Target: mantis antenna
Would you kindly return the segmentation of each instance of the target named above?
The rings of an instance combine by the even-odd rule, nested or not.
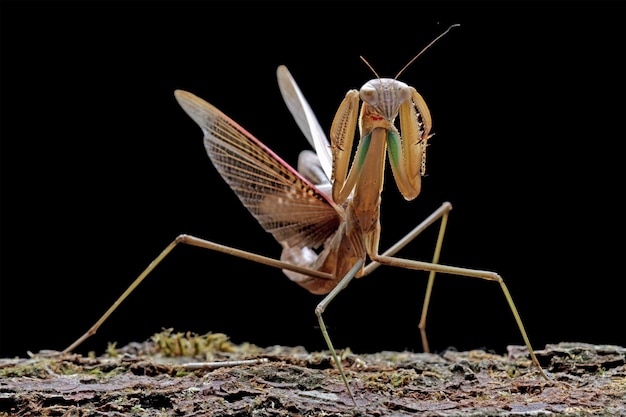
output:
[[[393,78],[397,80],[400,75],[420,56],[435,43],[441,38],[447,34],[452,28],[461,26],[458,24],[454,24],[449,27],[442,33],[434,39],[427,45],[406,64],[397,74],[397,75]],[[358,57],[363,61],[376,77],[376,78],[380,79],[380,76],[363,56]]]
[[[461,24],[456,24],[452,25],[446,30],[434,39],[427,45],[416,55],[400,70],[394,78],[395,79],[397,80],[400,75],[420,56],[435,43],[441,38],[447,34],[452,28],[461,26],[459,25]]]
[[[363,56],[359,56],[359,57],[366,65],[372,72],[376,77],[376,78],[380,79],[380,77],[378,74],[365,58]]]

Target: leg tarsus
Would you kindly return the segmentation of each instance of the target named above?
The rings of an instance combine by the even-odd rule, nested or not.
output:
[[[315,310],[322,333],[330,352],[337,369],[339,371],[342,381],[343,381],[349,395],[355,406],[356,406],[356,401],[351,389],[344,370],[338,355],[337,354],[332,343],[323,319],[322,314],[323,310],[318,307]]]

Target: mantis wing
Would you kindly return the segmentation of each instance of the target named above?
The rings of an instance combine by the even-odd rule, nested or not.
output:
[[[244,129],[212,105],[188,92],[177,90],[175,96],[178,102],[187,114],[198,124],[204,133],[204,144],[212,163],[240,200],[266,231],[272,234],[276,240],[290,247],[303,247],[319,248],[337,229],[341,220],[342,210],[272,151]]]
[[[330,144],[316,117],[292,76],[285,66],[282,65],[277,68],[277,77],[280,90],[286,104],[304,135],[315,150],[319,159],[322,168],[328,180],[332,177],[332,158]]]

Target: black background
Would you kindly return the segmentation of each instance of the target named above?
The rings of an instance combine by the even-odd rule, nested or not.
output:
[[[362,54],[382,76],[392,76],[426,44],[453,23],[461,24],[423,55],[400,78],[420,90],[431,110],[435,126],[422,193],[414,202],[404,202],[390,177],[382,196],[383,248],[389,246],[447,199],[453,206],[441,262],[496,271],[506,279],[536,349],[562,340],[626,345],[625,204],[625,11],[624,2],[500,2],[202,3],[166,2],[2,3],[1,268],[1,356],[26,355],[27,351],[64,348],[92,324],[149,262],[180,232],[276,257],[281,247],[261,229],[219,177],[205,154],[200,130],[177,105],[172,94],[177,87],[194,92],[221,109],[292,164],[306,143],[282,101],[274,78],[277,65],[287,64],[326,129],[347,89],[359,87],[373,75],[358,57]],[[326,348],[313,311],[320,297],[309,294],[274,269],[192,247],[179,247],[79,351],[104,351],[108,342],[142,341],[163,327],[200,332],[225,332],[237,343],[300,345],[313,350]],[[357,351],[421,349],[417,328],[427,274],[382,267],[369,277],[353,282],[330,306],[325,316],[335,345]],[[442,275],[435,285],[428,325],[433,350],[487,348],[499,352],[522,341],[499,287],[492,282]],[[434,229],[401,252],[404,256],[428,261],[434,246]]]

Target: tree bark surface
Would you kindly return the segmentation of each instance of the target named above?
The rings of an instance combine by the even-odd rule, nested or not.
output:
[[[462,352],[448,351],[438,354],[403,352],[381,352],[373,354],[355,354],[345,351],[341,359],[357,404],[352,401],[327,352],[310,353],[299,347],[276,347],[262,348],[250,344],[233,345],[225,335],[211,334],[202,336],[166,331],[143,343],[133,343],[121,349],[109,348],[107,353],[100,356],[41,352],[28,358],[0,359],[0,416],[249,416],[407,416],[421,415],[454,416],[544,416],[626,415],[626,347],[563,342],[535,351],[549,379],[544,379],[529,360],[525,347],[510,346],[506,356],[479,351]]]

